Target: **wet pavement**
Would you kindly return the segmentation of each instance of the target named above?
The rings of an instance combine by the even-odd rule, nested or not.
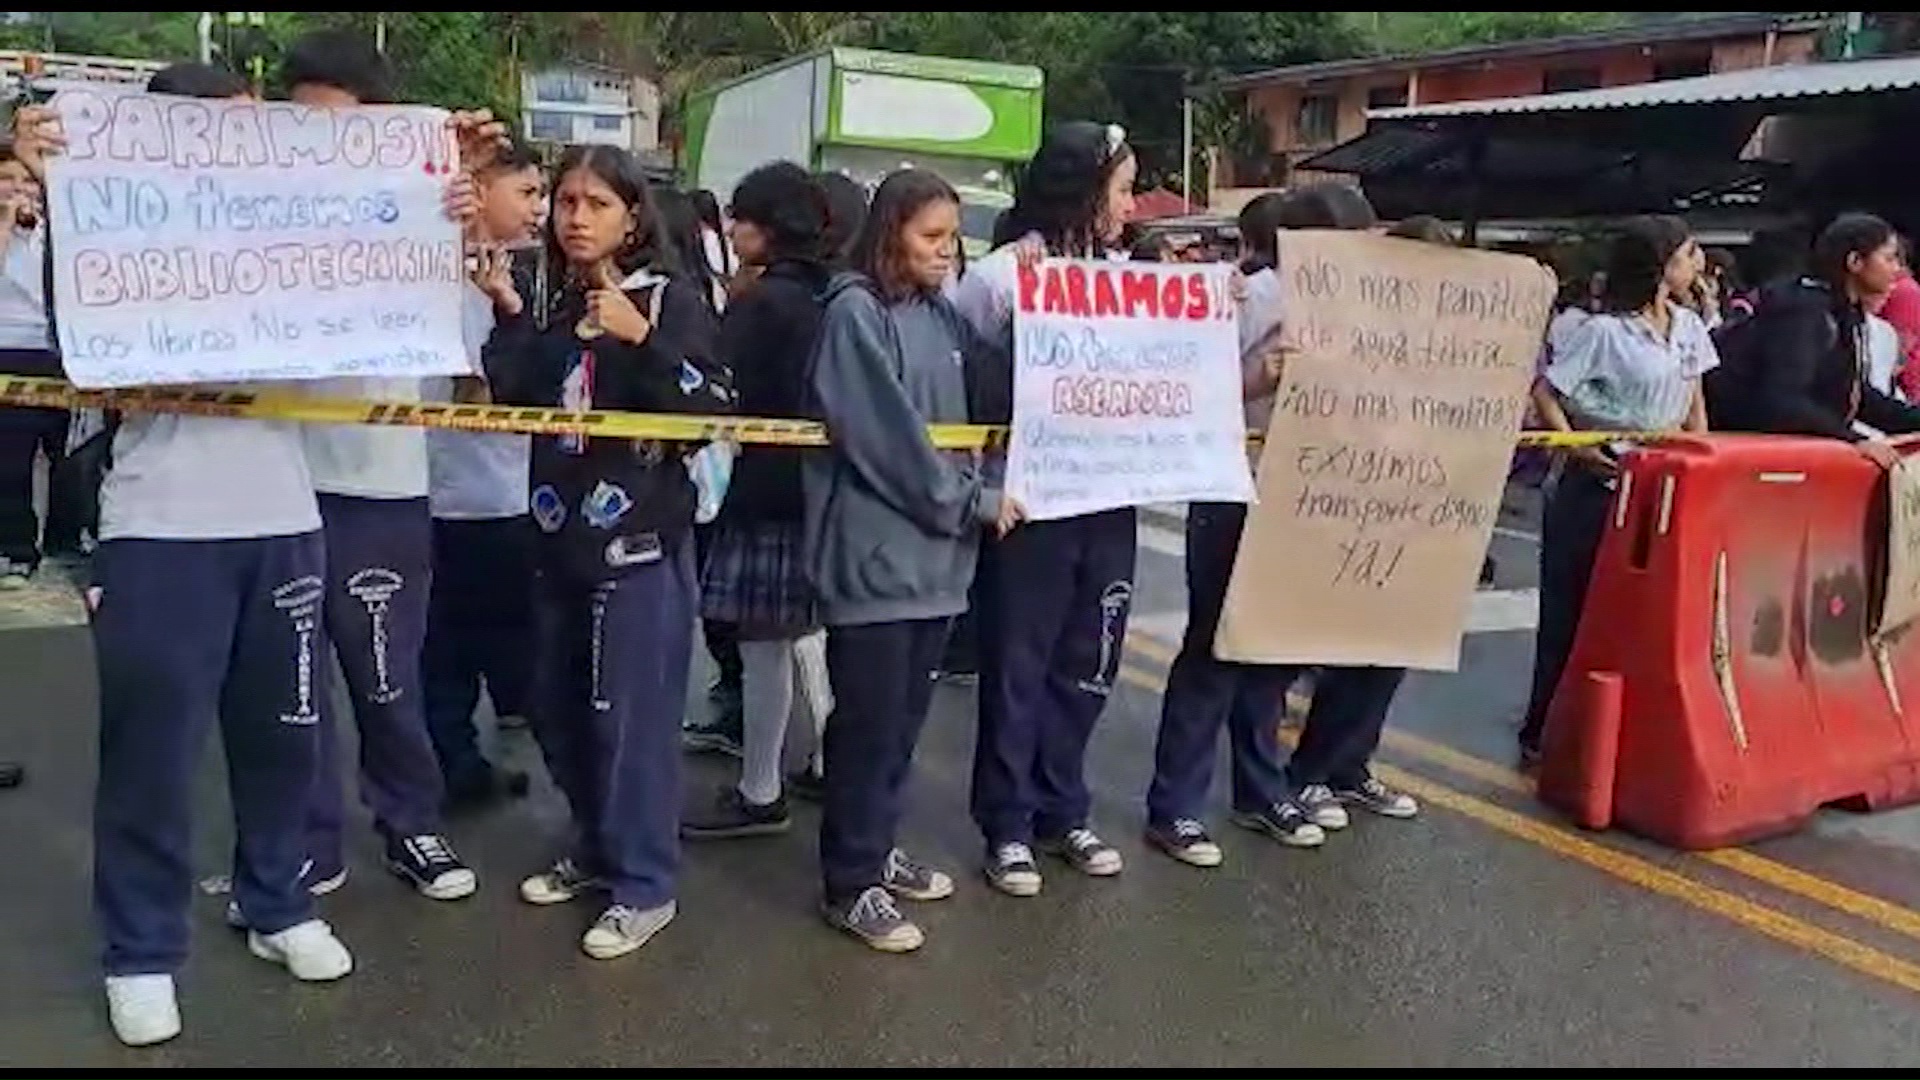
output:
[[[29,784],[0,800],[0,1067],[114,1067],[1011,1066],[1470,1067],[1891,1066],[1920,1059],[1920,912],[1920,827],[1914,814],[1832,815],[1801,835],[1726,858],[1675,854],[1619,836],[1578,834],[1539,809],[1506,765],[1529,663],[1529,525],[1520,513],[1495,548],[1502,564],[1459,676],[1414,675],[1401,695],[1381,761],[1428,802],[1417,822],[1361,821],[1315,853],[1287,850],[1219,821],[1226,866],[1198,872],[1148,852],[1137,839],[1163,670],[1180,626],[1178,537],[1157,526],[1142,545],[1139,629],[1123,680],[1091,751],[1096,825],[1129,859],[1118,880],[1089,881],[1051,863],[1042,895],[1019,901],[988,890],[976,871],[980,845],[964,809],[973,710],[965,687],[941,687],[910,795],[905,844],[960,879],[956,898],[916,909],[930,940],[914,957],[876,956],[823,927],[814,913],[814,811],[804,808],[790,836],[690,847],[678,920],[640,953],[612,964],[586,960],[576,948],[589,908],[531,909],[516,900],[514,883],[548,856],[561,828],[559,802],[543,782],[529,799],[455,822],[453,836],[483,877],[478,896],[452,905],[419,899],[381,871],[369,832],[358,830],[352,879],[322,909],[356,953],[357,972],[336,986],[305,987],[248,955],[210,896],[195,900],[195,954],[180,986],[187,1032],[168,1046],[132,1052],[113,1042],[102,1012],[87,898],[93,694],[87,634],[52,615],[0,624],[0,756],[29,763]],[[199,856],[206,873],[220,872],[229,839],[218,756],[209,746]],[[687,773],[689,799],[732,775],[723,759],[694,759]],[[536,760],[524,733],[505,733],[501,750],[523,764]]]

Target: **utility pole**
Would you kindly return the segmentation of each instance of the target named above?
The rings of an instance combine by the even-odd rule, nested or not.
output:
[[[198,59],[201,64],[211,64],[213,51],[212,32],[215,13],[203,11],[198,14],[197,25]]]
[[[1182,197],[1190,209],[1196,205],[1204,207],[1210,203],[1210,198],[1196,202],[1192,188],[1193,170],[1194,112],[1191,92],[1183,76],[1182,91]]]

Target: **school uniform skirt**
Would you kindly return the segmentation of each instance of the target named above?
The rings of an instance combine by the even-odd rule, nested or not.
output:
[[[742,640],[796,639],[820,628],[817,605],[804,568],[800,522],[728,522],[723,515],[710,542],[702,575],[702,614],[705,619],[735,624]]]

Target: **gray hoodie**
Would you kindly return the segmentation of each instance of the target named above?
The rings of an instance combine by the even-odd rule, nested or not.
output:
[[[827,626],[844,626],[950,617],[966,611],[982,526],[998,517],[1000,494],[982,484],[975,453],[934,450],[926,434],[927,424],[966,423],[968,414],[961,321],[942,297],[924,295],[886,304],[858,275],[841,275],[827,290],[823,321],[809,379],[815,409],[827,425],[832,448],[803,458],[807,567]]]

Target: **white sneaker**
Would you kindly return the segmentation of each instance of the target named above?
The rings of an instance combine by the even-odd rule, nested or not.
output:
[[[104,979],[110,1022],[116,1036],[125,1044],[132,1047],[148,1046],[167,1041],[179,1035],[182,1029],[172,976],[167,974],[145,974],[126,976],[110,976]]]
[[[1296,800],[1296,804],[1307,813],[1309,819],[1324,830],[1335,831],[1347,828],[1350,824],[1350,816],[1339,798],[1328,785],[1316,784],[1304,787]]]
[[[677,910],[676,903],[670,902],[644,911],[626,905],[614,904],[605,909],[583,936],[582,949],[589,957],[599,960],[612,960],[636,951],[673,920]]]
[[[307,982],[325,982],[343,978],[352,971],[352,956],[323,920],[313,919],[271,935],[249,932],[248,947],[259,958],[285,966],[296,979]]]

